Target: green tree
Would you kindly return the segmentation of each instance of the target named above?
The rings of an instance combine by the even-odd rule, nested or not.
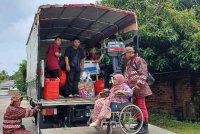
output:
[[[4,81],[5,80],[9,80],[9,76],[7,72],[4,70],[3,69],[0,73],[0,82]]]
[[[27,64],[26,60],[23,60],[22,63],[19,64],[19,68],[17,72],[12,76],[15,81],[16,88],[17,87],[20,91],[21,93],[25,93],[26,91],[26,64]]]
[[[200,16],[200,6],[197,0],[135,0],[102,0],[101,4],[105,6],[113,7],[131,11],[133,11],[138,15],[139,33],[141,38],[140,45],[140,49],[139,53],[146,59],[150,67],[151,71],[157,72],[166,71],[171,71],[184,69],[187,70],[196,70],[200,69]],[[128,38],[127,34],[123,37]]]

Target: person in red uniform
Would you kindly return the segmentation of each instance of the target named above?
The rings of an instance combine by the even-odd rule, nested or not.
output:
[[[58,78],[59,76],[60,65],[59,64],[59,57],[61,57],[60,48],[61,43],[61,39],[58,35],[55,39],[54,43],[50,46],[48,51],[47,58],[47,68],[48,72],[52,78]]]
[[[25,129],[25,128],[22,124],[22,118],[26,118],[32,116],[38,111],[40,111],[36,108],[33,109],[25,108],[20,107],[22,99],[24,99],[19,95],[13,95],[11,99],[11,103],[10,104],[6,110],[5,115],[4,113],[3,130],[3,134],[31,134],[31,132]]]
[[[147,82],[147,76],[148,76],[147,72],[148,72],[147,68],[147,64],[145,61],[145,60],[138,56],[137,55],[132,47],[126,47],[124,53],[123,53],[125,58],[127,61],[127,63],[125,72],[125,76],[127,83],[130,87],[131,88],[135,87],[134,94],[134,104],[138,106],[142,111],[144,118],[144,122],[143,126],[139,132],[137,133],[140,134],[144,134],[149,132],[148,129],[148,113],[145,100],[145,97],[151,95],[152,93],[152,92]],[[140,123],[140,117],[137,117],[138,123],[138,127]]]

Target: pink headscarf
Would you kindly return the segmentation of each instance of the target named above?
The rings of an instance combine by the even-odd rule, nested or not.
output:
[[[125,77],[123,75],[119,74],[115,74],[113,77],[117,80],[117,84],[113,86],[111,90],[109,91],[114,92],[118,90],[122,90],[125,84],[126,84],[125,81]]]

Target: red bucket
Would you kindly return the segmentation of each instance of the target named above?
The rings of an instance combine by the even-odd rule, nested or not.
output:
[[[94,84],[95,90],[95,95],[98,95],[104,88],[104,80],[103,79],[99,79],[101,80],[97,80]]]
[[[58,99],[59,97],[59,84],[60,80],[56,78],[45,78],[45,84],[43,94],[44,99]]]

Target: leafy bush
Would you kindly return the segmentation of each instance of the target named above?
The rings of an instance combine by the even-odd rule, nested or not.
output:
[[[172,71],[184,69],[191,70],[200,70],[200,7],[200,2],[196,0],[133,0],[102,0],[101,4],[105,6],[113,7],[131,11],[133,11],[138,15],[139,33],[140,37],[141,37],[139,54],[146,59],[149,64],[151,71],[155,72]],[[121,36],[125,38],[129,38],[131,34],[126,34]]]

